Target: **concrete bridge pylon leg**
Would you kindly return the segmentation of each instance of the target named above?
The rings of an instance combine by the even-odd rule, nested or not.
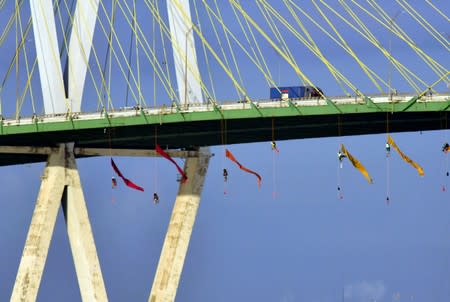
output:
[[[82,299],[84,301],[106,301],[108,300],[97,252],[82,188],[79,174],[73,153],[71,153],[67,159],[66,176],[66,193],[62,200],[62,202],[69,240],[74,261],[77,277]]]
[[[160,258],[151,291],[148,302],[165,302],[174,301],[175,299],[190,239],[200,201],[201,194],[210,158],[209,148],[200,148],[199,157],[193,158],[187,158],[185,164],[185,169],[188,179],[186,183],[180,185],[179,191],[176,199],[161,253]]]
[[[81,294],[83,301],[108,301],[90,223],[72,148],[70,145],[61,145],[58,150],[50,154],[43,175],[39,194],[28,233],[11,298],[12,302],[35,301],[37,296],[59,208],[62,200],[70,244],[74,261]]]
[[[64,163],[65,147],[61,146],[57,153],[50,154],[45,168],[39,193],[26,241],[10,302],[29,301],[35,301],[37,296],[40,283],[51,240],[52,235],[64,189],[65,172]]]

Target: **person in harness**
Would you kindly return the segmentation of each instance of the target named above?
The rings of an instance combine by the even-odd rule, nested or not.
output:
[[[159,197],[157,193],[155,192],[153,195],[153,200],[154,204],[158,204],[159,202]]]
[[[227,182],[228,178],[228,174],[227,169],[223,169],[223,173],[224,181]]]

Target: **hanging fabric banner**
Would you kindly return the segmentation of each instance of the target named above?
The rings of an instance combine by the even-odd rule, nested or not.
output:
[[[136,190],[144,192],[144,189],[141,187],[137,185],[128,179],[124,177],[120,170],[118,168],[113,159],[111,157],[111,164],[113,169],[118,176],[122,178],[125,184],[129,187]]]
[[[181,176],[182,176],[181,183],[185,183],[186,182],[188,178],[181,167],[162,149],[159,145],[160,144],[156,144],[156,152],[162,156],[163,157],[172,162],[176,167]]]
[[[357,159],[352,156],[344,146],[345,145],[341,144],[341,150],[349,160],[356,169],[360,171],[370,184],[374,183],[373,182],[373,180],[370,176],[365,168]]]
[[[258,184],[258,188],[260,188],[262,179],[260,175],[257,173],[245,167],[238,162],[231,152],[227,149],[226,150],[226,157],[230,159],[230,160],[234,162],[238,165],[240,169],[248,173],[255,175],[257,178]]]
[[[422,167],[418,164],[412,160],[406,155],[402,152],[396,144],[393,139],[390,135],[388,135],[387,140],[388,144],[390,144],[398,153],[404,161],[408,163],[416,169],[420,176],[424,176],[424,171]]]

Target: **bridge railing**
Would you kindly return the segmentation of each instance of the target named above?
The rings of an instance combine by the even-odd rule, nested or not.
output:
[[[298,107],[319,106],[328,106],[327,100],[320,98],[292,98],[285,100],[265,99],[246,101],[226,101],[220,104],[216,105],[209,103],[205,104],[201,103],[178,107],[174,105],[170,106],[148,107],[123,107],[111,110],[104,110],[92,112],[69,112],[61,114],[35,115],[30,117],[15,119],[6,119],[2,118],[0,121],[3,125],[10,126],[31,124],[47,122],[63,122],[69,120],[93,120],[105,118],[124,117],[128,117],[137,116],[142,114],[149,115],[164,115],[177,113],[208,112],[218,109],[223,110],[249,110],[254,107],[259,108],[286,108],[293,105]],[[416,96],[405,94],[398,94],[392,97],[386,94],[370,95],[371,102],[379,104],[386,103],[392,103],[394,104],[408,102]],[[348,96],[337,96],[330,99],[335,105],[363,105],[367,103],[362,97]],[[417,100],[418,103],[435,102],[450,102],[450,95],[444,94],[435,94],[431,95],[425,95]]]

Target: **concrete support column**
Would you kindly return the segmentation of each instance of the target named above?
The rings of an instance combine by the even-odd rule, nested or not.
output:
[[[11,298],[11,302],[26,302],[35,301],[37,296],[60,204],[62,200],[64,209],[69,239],[81,294],[83,301],[108,301],[90,223],[73,152],[73,145],[60,145],[58,150],[50,153],[44,173],[40,190],[24,249]]]
[[[70,153],[67,159],[66,178],[66,193],[62,202],[69,240],[74,261],[77,277],[81,295],[83,301],[108,301],[107,296],[102,275],[93,235],[86,206],[79,175],[73,153]]]
[[[45,264],[60,204],[64,189],[65,173],[65,147],[61,146],[58,152],[50,154],[43,176],[40,190],[27,237],[15,283],[10,301],[15,302],[35,301],[37,296],[43,271]]]
[[[185,163],[185,171],[188,177],[187,183],[181,184],[179,190],[174,206],[168,229],[163,246],[157,270],[155,276],[150,296],[148,302],[166,302],[175,300],[176,294],[186,255],[192,231],[200,201],[201,194],[208,165],[210,156],[209,149],[205,148],[200,148],[199,158],[188,158]]]

